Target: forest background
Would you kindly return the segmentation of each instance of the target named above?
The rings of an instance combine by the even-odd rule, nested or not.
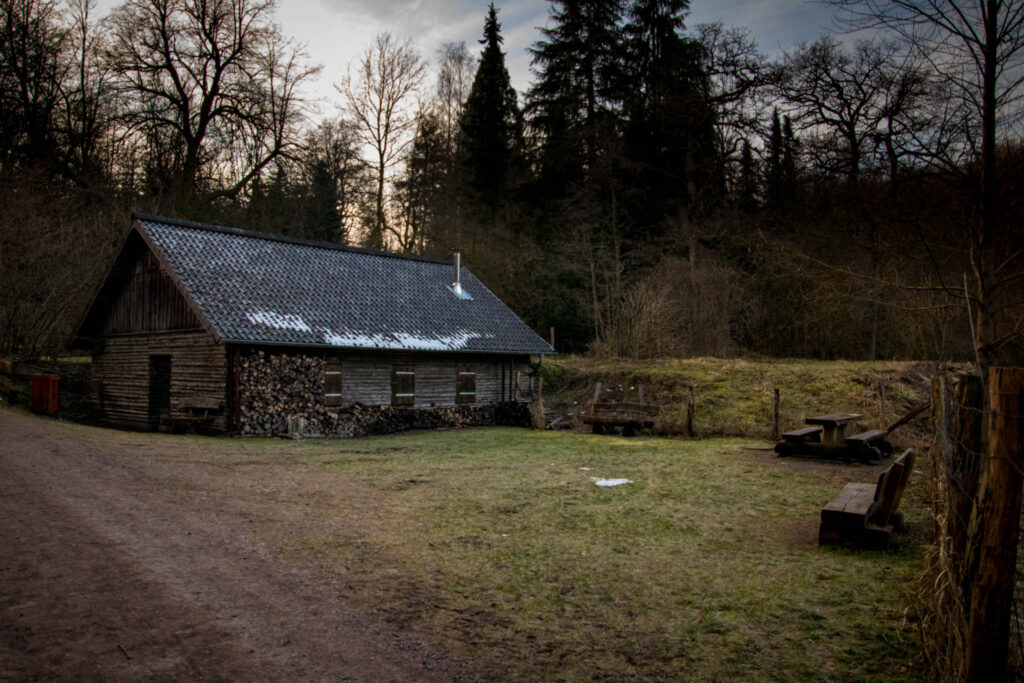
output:
[[[772,60],[760,52],[749,30],[716,24],[687,27],[687,0],[554,0],[542,36],[531,48],[533,81],[523,94],[513,90],[505,64],[499,9],[481,15],[481,45],[445,44],[433,69],[401,35],[375,35],[336,87],[342,108],[328,114],[317,109],[307,87],[319,69],[275,22],[272,0],[129,0],[103,18],[88,0],[0,0],[0,354],[30,359],[63,352],[122,240],[132,210],[311,239],[444,258],[456,247],[479,277],[544,337],[554,328],[558,350],[630,357],[759,355],[859,359],[975,359],[982,367],[1024,358],[1024,236],[1019,87],[1024,76],[1024,9],[1020,0],[921,3],[833,0],[838,22],[859,32],[820,37]]]

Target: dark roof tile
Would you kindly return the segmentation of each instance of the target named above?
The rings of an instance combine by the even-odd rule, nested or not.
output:
[[[554,349],[528,327],[464,266],[461,271],[461,284],[469,298],[460,298],[451,290],[452,266],[448,263],[288,239],[263,234],[141,215],[134,225],[153,246],[222,341],[355,348],[537,354],[552,354]]]

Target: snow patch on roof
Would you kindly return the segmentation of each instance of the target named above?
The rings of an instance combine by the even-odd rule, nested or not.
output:
[[[307,332],[313,331],[304,321],[300,316],[289,314],[283,314],[272,311],[254,311],[246,314],[246,318],[252,323],[280,329],[286,329]]]
[[[489,338],[494,336],[462,331],[452,335],[425,336],[404,332],[397,332],[386,334],[337,333],[325,328],[319,328],[323,335],[324,343],[334,346],[364,348],[407,350],[428,350],[443,351],[464,349],[469,341],[476,338]]]

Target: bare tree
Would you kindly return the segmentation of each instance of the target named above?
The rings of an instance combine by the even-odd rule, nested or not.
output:
[[[951,96],[944,107],[942,124],[927,145],[927,161],[959,180],[968,193],[971,207],[962,224],[974,285],[970,300],[973,309],[974,339],[977,361],[983,377],[1000,358],[1000,353],[1021,336],[1021,299],[1018,295],[1024,276],[1020,231],[1013,229],[1009,213],[1005,210],[1007,171],[1020,173],[1018,164],[1007,170],[998,167],[1000,141],[1019,136],[1022,118],[1021,87],[1024,82],[1024,3],[1012,0],[830,0],[845,11],[844,18],[853,28],[883,28],[900,37],[945,84]],[[958,289],[953,282],[946,282],[950,292]]]
[[[198,193],[205,199],[221,196],[235,196],[271,162],[288,152],[293,143],[292,127],[302,119],[304,103],[297,88],[320,69],[306,65],[303,49],[282,36],[272,17],[274,0],[128,0],[110,16],[110,44],[106,56],[121,98],[122,118],[129,133],[140,133],[153,142],[162,140],[173,158],[149,160],[163,170],[171,185],[174,205],[179,212],[189,213]]]
[[[328,184],[339,223],[337,237],[326,237],[334,241],[347,242],[372,220],[372,211],[374,181],[369,169],[359,154],[357,133],[349,122],[339,119],[324,121],[307,133],[300,160],[303,179],[306,185],[312,189],[310,203],[314,209],[319,208],[323,210],[328,207],[317,207],[317,189]]]
[[[378,35],[343,81],[337,88],[344,97],[348,114],[356,121],[361,140],[374,152],[373,166],[376,173],[375,219],[365,242],[371,248],[383,248],[388,224],[387,211],[387,185],[407,146],[411,142],[416,123],[416,118],[412,100],[422,84],[426,66],[412,48],[410,39],[400,44],[389,32]]]
[[[454,162],[458,138],[460,118],[474,78],[476,61],[468,52],[464,42],[444,44],[440,51],[440,67],[436,91],[437,115],[443,131],[446,151]]]
[[[720,23],[698,25],[696,37],[704,51],[705,69],[709,79],[709,100],[717,109],[716,125],[724,155],[738,152],[744,138],[763,132],[767,126],[766,114],[772,109],[763,105],[766,88],[778,80],[778,68],[762,55],[747,28],[726,28]]]
[[[59,3],[50,0],[4,0],[0,5],[0,169],[28,167],[55,163],[58,152],[55,130],[61,104],[61,89],[70,67],[68,56],[68,32],[61,22]]]

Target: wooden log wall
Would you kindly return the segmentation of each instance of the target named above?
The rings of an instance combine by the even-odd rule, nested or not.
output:
[[[528,367],[521,359],[490,356],[366,352],[333,354],[315,351],[294,352],[242,349],[239,354],[237,430],[243,434],[277,435],[286,433],[289,416],[307,419],[310,433],[326,435],[353,435],[385,433],[415,428],[428,428],[490,424],[528,424],[528,411],[510,397],[509,378]],[[392,370],[393,365],[412,367],[415,373],[415,398],[412,406],[399,408],[390,405]],[[324,393],[324,379],[328,361],[341,364],[341,405],[326,407]],[[476,372],[476,402],[456,405],[457,368],[473,367]]]
[[[149,427],[149,407],[150,355],[170,355],[170,380],[171,420],[185,420],[193,415],[186,407],[198,400],[226,405],[226,352],[224,346],[216,344],[210,335],[202,331],[186,331],[110,336],[105,338],[102,351],[94,353],[92,366],[95,400],[105,420],[114,424],[143,429]],[[217,412],[209,426],[217,431],[227,429],[224,409]]]
[[[503,393],[502,364],[507,378],[510,358],[477,355],[390,353],[352,353],[330,354],[342,362],[342,406],[357,403],[368,405],[386,405],[391,403],[391,374],[393,365],[411,365],[415,372],[415,392],[414,407],[436,407],[456,405],[457,366],[472,366],[476,372],[476,404],[489,404],[523,397],[510,396],[507,386]],[[528,365],[522,364],[513,370],[525,371]]]

